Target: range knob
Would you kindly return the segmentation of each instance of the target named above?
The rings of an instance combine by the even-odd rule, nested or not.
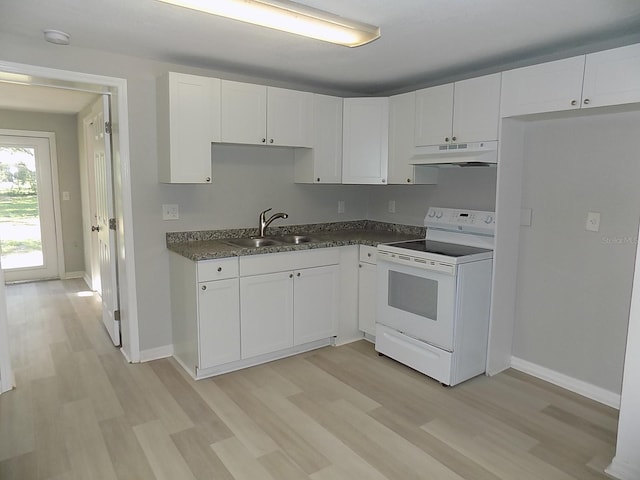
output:
[[[493,223],[494,220],[493,216],[489,215],[488,215],[484,218],[484,222],[487,224],[489,224]]]
[[[436,217],[435,216],[435,211],[432,209],[431,208],[428,212],[427,216],[430,218]]]
[[[438,220],[439,219],[443,217],[443,212],[441,211],[436,211],[435,216]]]

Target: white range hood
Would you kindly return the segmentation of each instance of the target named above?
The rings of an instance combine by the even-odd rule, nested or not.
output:
[[[490,141],[486,142],[477,142],[416,147],[411,158],[409,163],[415,165],[454,166],[495,166],[497,163],[497,141]]]

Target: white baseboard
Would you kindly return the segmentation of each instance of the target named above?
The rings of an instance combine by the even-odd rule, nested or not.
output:
[[[640,479],[640,468],[636,465],[630,465],[620,461],[615,456],[610,465],[605,469],[605,473],[610,476],[616,478],[620,480],[635,480]]]
[[[140,361],[141,363],[164,358],[171,357],[173,354],[173,345],[167,345],[155,348],[146,350],[140,350]]]
[[[596,401],[617,409],[620,408],[621,395],[604,389],[594,385],[577,379],[516,357],[511,357],[511,367],[515,369],[531,375]]]
[[[64,280],[70,279],[85,278],[85,272],[83,271],[78,271],[76,272],[65,272],[61,275],[61,279]]]

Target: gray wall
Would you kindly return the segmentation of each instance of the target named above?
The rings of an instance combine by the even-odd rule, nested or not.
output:
[[[532,226],[521,228],[517,305],[513,350],[515,356],[616,393],[620,392],[640,208],[640,190],[637,185],[640,172],[637,141],[640,130],[640,111],[531,121],[525,128],[523,191],[523,208],[532,208]],[[601,212],[600,232],[584,231],[588,211]]]
[[[61,212],[61,219],[65,272],[84,272],[83,241],[80,184],[76,115],[50,114],[18,111],[0,110],[0,128],[7,129],[54,132],[56,136],[58,176],[59,188],[59,201]],[[70,193],[70,201],[62,201],[62,194],[65,190]]]

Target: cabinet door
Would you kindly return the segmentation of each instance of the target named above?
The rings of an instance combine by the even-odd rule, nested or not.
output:
[[[293,274],[289,272],[278,272],[280,273],[266,274],[240,278],[241,302],[241,354],[243,359],[249,358],[287,348],[293,346]]]
[[[505,117],[575,109],[580,108],[585,60],[584,55],[508,71],[502,73],[501,117]]]
[[[221,117],[220,122],[221,142],[247,144],[266,144],[267,94],[267,87],[265,86],[222,80],[221,85]]]
[[[218,106],[216,103],[220,80],[171,72],[166,76],[158,80],[158,131],[159,181],[167,183],[210,183],[212,179],[211,141],[216,141],[214,129],[214,115]]]
[[[416,94],[415,146],[420,146],[435,145],[448,143],[451,141],[453,121],[453,103],[454,87],[452,83],[418,90]]]
[[[200,370],[240,359],[239,283],[237,278],[232,279],[203,282],[199,284],[198,308],[198,328],[199,364]]]
[[[344,102],[343,127],[343,164],[342,183],[351,184],[386,184],[387,180],[388,160],[388,139],[389,103],[388,98],[346,98]]]
[[[403,94],[392,96],[389,100],[389,167],[388,184],[412,184],[414,181],[414,166],[409,163],[414,150],[415,111],[416,101],[415,91]]]
[[[498,140],[498,129],[500,110],[501,73],[461,81],[454,84],[453,123],[452,141],[459,143],[490,141]]]
[[[267,142],[271,145],[306,147],[312,147],[312,119],[313,97],[312,93],[291,90],[271,87],[267,88]]]
[[[376,335],[375,325],[376,323],[376,295],[377,281],[376,276],[377,268],[375,264],[360,262],[359,266],[358,285],[358,322],[360,330],[372,336]]]
[[[640,102],[640,44],[628,46],[586,55],[586,60],[584,78],[582,107],[587,108],[610,105],[626,104]]]
[[[333,265],[299,270],[294,273],[294,344],[298,345],[334,336],[337,332],[337,311],[339,300],[339,269],[337,265]]]

